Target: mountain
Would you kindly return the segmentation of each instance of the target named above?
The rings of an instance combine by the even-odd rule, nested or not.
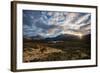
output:
[[[33,40],[40,40],[45,39],[45,38],[39,35],[31,37]]]
[[[35,41],[39,41],[42,40],[40,41],[44,40],[44,37],[37,35],[37,36],[25,37],[23,39],[24,42],[30,42]]]
[[[25,41],[36,41],[34,40],[39,41],[68,41],[75,40],[79,40],[81,39],[77,36],[68,34],[61,34],[61,35],[54,37],[50,38],[52,37],[48,38],[45,38],[41,36],[37,35],[38,36],[33,36],[29,38],[24,38]],[[87,41],[87,42],[91,40],[91,34],[87,34],[89,35],[84,35],[81,40],[86,41]]]
[[[51,38],[47,38],[44,40],[53,41],[59,41],[57,40],[62,41],[68,40],[66,41],[70,40],[74,40],[79,39],[78,37],[73,35],[67,34],[62,34],[56,37]]]
[[[82,40],[86,43],[92,44],[91,43],[91,34],[87,34],[89,35],[84,35]]]
[[[89,39],[90,41],[91,37],[91,34],[86,34],[88,35],[84,35],[83,38],[85,39]]]

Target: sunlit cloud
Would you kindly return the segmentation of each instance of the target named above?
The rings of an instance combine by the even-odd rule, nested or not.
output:
[[[70,34],[75,35],[80,37],[84,35],[90,34],[91,30],[91,15],[90,13],[86,13],[70,12],[63,12],[57,11],[59,12],[53,11],[41,11],[23,10],[23,26],[24,36],[31,37],[31,36],[35,36],[39,35],[46,38],[49,37],[55,37],[61,34]]]

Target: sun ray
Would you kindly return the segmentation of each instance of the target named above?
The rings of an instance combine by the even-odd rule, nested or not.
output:
[[[65,34],[69,34],[79,37],[81,40],[83,35],[81,32],[64,32],[64,31],[61,33]]]
[[[81,32],[80,32],[75,32],[72,34],[80,38],[81,40],[83,35]]]

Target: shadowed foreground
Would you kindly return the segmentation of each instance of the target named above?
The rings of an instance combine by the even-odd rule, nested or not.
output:
[[[86,59],[90,59],[90,54],[91,56],[90,51],[90,45],[81,41],[63,41],[53,42],[49,41],[49,42],[33,41],[29,42],[31,41],[27,42],[24,42],[23,58],[23,62],[31,62],[46,61],[56,61],[71,60],[75,60]]]

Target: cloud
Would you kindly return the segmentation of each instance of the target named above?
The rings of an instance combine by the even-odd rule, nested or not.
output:
[[[53,11],[41,11],[27,10],[23,10],[23,26],[24,36],[27,36],[28,37],[40,35],[46,38],[47,37],[53,37],[57,36],[61,34],[70,34],[77,35],[75,34],[80,33],[84,35],[89,34],[90,32],[91,16],[91,14],[90,13],[86,13],[70,12],[63,12],[57,11],[59,12]]]

